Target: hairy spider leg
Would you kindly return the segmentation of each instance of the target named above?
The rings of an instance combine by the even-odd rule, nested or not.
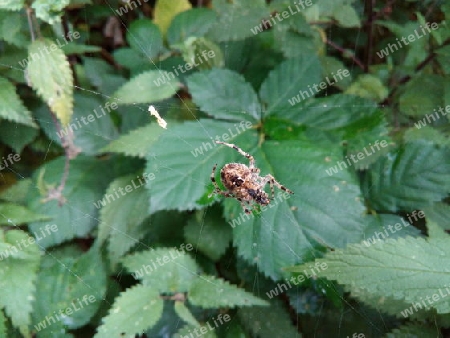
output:
[[[208,196],[210,197],[215,193],[220,193],[221,191],[220,187],[218,185],[215,179],[216,170],[217,166],[217,164],[215,164],[212,169],[212,174],[211,172],[210,178],[213,184],[214,188],[214,191]]]
[[[217,166],[217,164],[216,163],[213,167],[212,172],[210,177],[215,189],[214,190],[211,194],[208,195],[208,197],[210,197],[216,193],[226,197],[234,197],[233,194],[230,193],[226,191],[222,191],[218,185],[215,179],[215,174]]]
[[[242,156],[246,157],[249,161],[249,169],[252,171],[250,172],[254,172],[258,173],[259,171],[259,169],[255,168],[255,161],[253,156],[245,152],[241,149],[235,145],[219,141],[214,141],[218,144],[222,144],[229,147],[234,149],[239,152]]]
[[[250,214],[251,213],[249,209],[247,207],[248,204],[250,207],[250,203],[247,201],[244,202],[241,198],[237,198],[237,199],[240,203],[246,214]],[[247,202],[247,206],[246,204]]]
[[[262,181],[261,183],[263,187],[268,182],[271,190],[271,197],[273,200],[274,196],[274,186],[275,184],[278,188],[291,194],[295,194],[292,191],[282,185],[270,174],[264,176]]]

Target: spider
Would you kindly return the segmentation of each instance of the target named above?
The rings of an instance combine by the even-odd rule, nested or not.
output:
[[[249,166],[239,163],[228,163],[220,170],[221,181],[227,190],[222,192],[215,179],[215,173],[217,164],[214,164],[210,178],[215,188],[209,197],[216,193],[223,196],[238,199],[246,214],[251,213],[248,207],[252,206],[253,208],[258,204],[264,206],[268,205],[270,201],[267,193],[263,190],[265,185],[269,183],[271,191],[271,198],[274,199],[274,184],[280,189],[293,195],[293,192],[282,185],[270,174],[262,177],[259,175],[260,169],[255,167],[255,161],[253,156],[245,152],[235,145],[219,141],[214,141],[218,144],[222,144],[234,149],[249,160]]]

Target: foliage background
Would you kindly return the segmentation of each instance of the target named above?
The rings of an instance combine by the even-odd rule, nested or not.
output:
[[[115,1],[75,0],[0,0],[0,151],[3,165],[10,154],[20,154],[20,160],[0,171],[0,251],[9,254],[0,260],[0,337],[135,337],[183,337],[218,318],[218,314],[230,316],[232,320],[206,333],[204,337],[362,337],[424,337],[449,336],[450,298],[443,297],[405,318],[400,311],[450,286],[449,237],[450,164],[448,107],[450,112],[450,5],[444,1],[317,0],[309,7],[255,34],[251,31],[265,19],[296,5],[289,0],[137,1],[126,4]],[[211,142],[245,121],[253,126],[227,139],[253,155],[262,174],[271,173],[295,194],[246,219],[237,200],[207,197],[214,190],[209,177],[214,163],[248,162],[233,150]],[[352,75],[294,105],[288,102],[301,91],[330,77],[345,69]],[[175,67],[194,61],[203,50],[215,51],[215,57],[159,86],[154,82]],[[93,295],[97,301],[39,330],[39,323],[86,295]],[[324,262],[328,268],[276,297],[269,297],[270,290]],[[329,176],[328,169],[380,141],[390,145]],[[422,28],[428,22],[439,27],[398,50],[380,57],[381,50]],[[194,249],[140,277],[135,271],[189,243]],[[145,175],[156,177],[98,209],[94,204]],[[365,241],[402,220],[413,223],[369,246]],[[38,236],[46,224],[57,224],[58,230],[25,247],[18,245]],[[147,110],[153,104],[169,126],[161,128]],[[82,118],[108,107],[118,107],[84,125]],[[62,41],[63,46],[34,58],[29,56]],[[81,35],[66,45],[62,39],[75,31]],[[60,138],[69,122],[80,127]],[[426,216],[416,220],[410,216],[422,211]]]

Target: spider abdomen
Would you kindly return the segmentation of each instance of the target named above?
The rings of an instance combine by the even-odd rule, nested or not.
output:
[[[237,198],[249,202],[253,200],[257,203],[263,205],[267,205],[270,201],[267,194],[260,187],[260,186],[253,176],[254,176],[251,171],[246,165],[237,163],[229,163],[224,166],[221,171],[221,181],[225,188]]]
[[[237,163],[229,163],[224,166],[220,172],[222,185],[223,184],[228,190],[232,191],[238,188],[243,186],[248,179],[251,174],[250,170],[246,165]]]
[[[230,163],[225,165],[221,170],[220,174],[222,183],[227,191],[222,191],[215,181],[216,163],[213,167],[210,178],[214,186],[214,191],[210,196],[215,193],[219,194],[226,197],[231,197],[237,199],[247,214],[251,213],[249,207],[253,207],[257,204],[265,206],[269,204],[270,200],[268,194],[263,190],[265,185],[269,184],[271,191],[271,198],[274,199],[274,185],[280,189],[288,193],[293,194],[293,192],[280,184],[271,174],[260,176],[260,169],[255,166],[255,161],[253,156],[245,152],[235,145],[219,141],[214,141],[234,149],[249,160],[249,166],[239,163]]]

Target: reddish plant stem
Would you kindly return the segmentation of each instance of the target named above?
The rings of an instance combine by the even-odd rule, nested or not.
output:
[[[326,43],[337,50],[343,54],[344,54],[347,52],[344,48],[340,46],[328,39],[326,39]],[[355,64],[359,66],[363,71],[365,68],[364,64],[357,58],[353,55],[352,54],[351,58]]]

